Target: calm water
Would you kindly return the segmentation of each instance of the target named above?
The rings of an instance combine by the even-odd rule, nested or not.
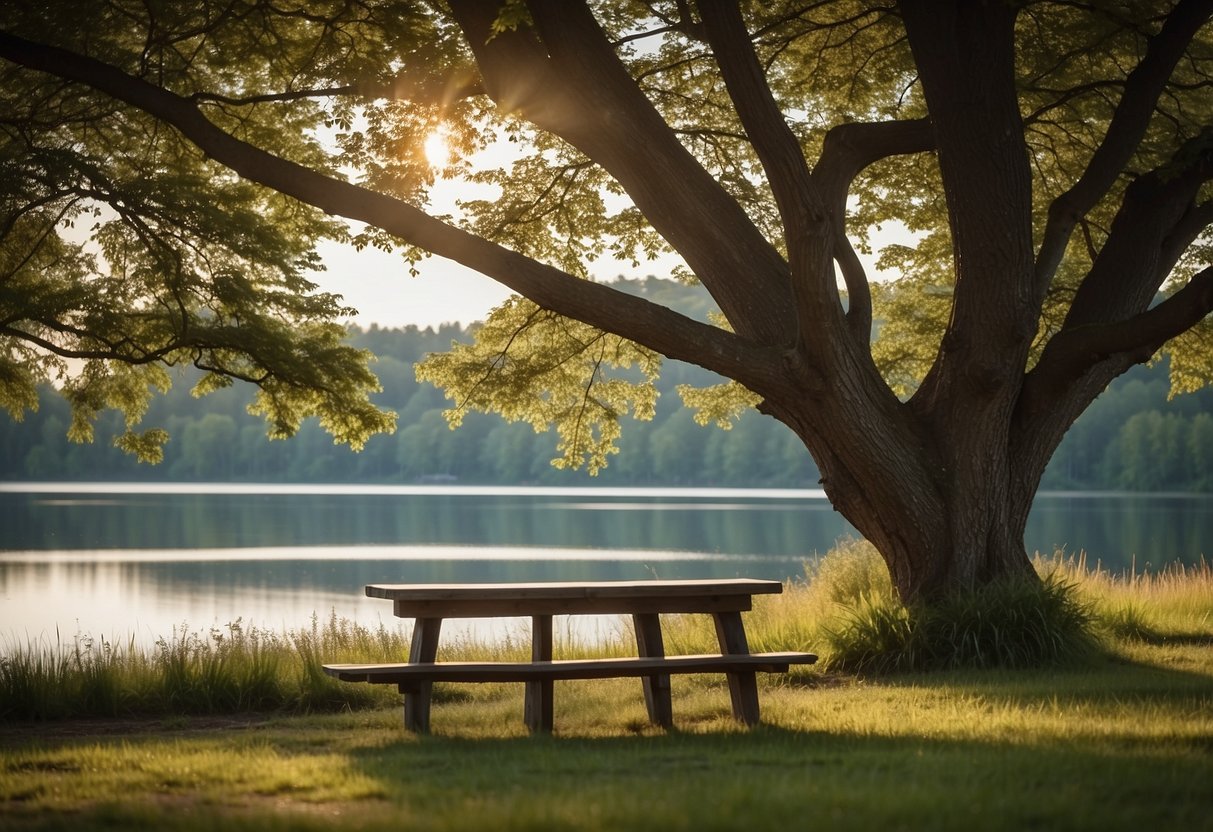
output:
[[[365,583],[732,577],[785,578],[802,576],[805,558],[828,550],[839,537],[855,534],[818,491],[687,489],[524,489],[452,487],[0,484],[0,647],[33,639],[70,641],[76,633],[150,641],[184,625],[200,629],[236,620],[277,629],[306,625],[312,616],[335,614],[369,624],[392,620],[387,602],[363,597]],[[1113,569],[1153,567],[1213,553],[1213,497],[1178,495],[1043,494],[1034,509],[1027,540],[1030,549],[1079,551]]]

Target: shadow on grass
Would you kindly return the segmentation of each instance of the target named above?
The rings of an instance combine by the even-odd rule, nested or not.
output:
[[[15,807],[0,804],[0,821],[20,821],[4,828],[86,830],[120,828],[196,829],[489,830],[799,830],[939,829],[946,830],[1098,829],[1102,830],[1207,829],[1213,801],[1208,785],[1213,775],[1209,754],[1190,748],[1121,748],[1096,745],[1044,746],[1006,740],[975,742],[919,737],[871,737],[799,731],[764,726],[749,732],[600,738],[526,737],[507,739],[405,738],[344,753],[350,767],[376,784],[376,798],[341,802],[201,791],[166,795],[116,795],[98,804],[16,817],[7,813]],[[283,747],[283,756],[301,752]]]
[[[718,829],[876,828],[953,829],[1091,828],[1095,829],[1202,828],[1213,809],[1213,763],[1200,748],[1174,746],[1163,752],[1157,747],[1037,744],[1015,739],[975,742],[912,737],[872,737],[793,731],[767,726],[749,732],[711,735],[691,734],[599,739],[548,737],[496,740],[432,738],[354,752],[358,769],[381,782],[388,802],[439,822],[440,828],[475,827],[478,818],[496,818],[507,828]]]
[[[1205,634],[1162,634],[1149,632],[1138,635],[1131,639],[1154,646],[1213,646],[1213,635]]]
[[[857,725],[828,731],[798,730],[764,724],[751,731],[690,732],[599,738],[564,735],[547,736],[493,739],[436,736],[405,738],[352,752],[357,768],[384,786],[387,801],[441,820],[438,828],[456,828],[481,816],[510,819],[507,828],[756,829],[766,828],[1061,829],[1139,830],[1143,828],[1208,829],[1213,810],[1213,732],[1111,730],[1090,715],[1123,713],[1138,710],[1143,721],[1165,714],[1173,725],[1189,714],[1213,710],[1213,676],[1101,654],[1079,666],[1062,669],[952,672],[884,677],[881,684],[890,687],[916,686],[975,695],[1024,715],[1051,719],[1053,727],[1030,733],[1011,728],[984,732],[981,739],[963,739],[965,729],[954,725],[915,736]],[[818,677],[791,682],[811,698],[812,688],[838,687],[840,680]],[[982,708],[975,707],[958,720],[981,720]]]

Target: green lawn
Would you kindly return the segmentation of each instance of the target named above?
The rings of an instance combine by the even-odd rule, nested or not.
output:
[[[1193,638],[1175,645],[1124,644],[1110,657],[1067,671],[983,671],[866,681],[809,674],[763,686],[764,726],[748,732],[731,724],[724,684],[710,677],[675,680],[676,732],[648,730],[637,681],[557,683],[556,735],[530,738],[522,730],[521,686],[451,686],[434,706],[434,734],[420,739],[403,732],[396,708],[323,716],[189,718],[10,724],[0,734],[0,825],[8,829],[209,828],[474,829],[1011,829],[1213,830],[1213,642]]]

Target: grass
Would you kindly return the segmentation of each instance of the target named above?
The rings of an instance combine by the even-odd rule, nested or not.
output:
[[[64,722],[0,735],[0,820],[7,829],[167,828],[526,829],[930,828],[934,829],[1139,828],[1209,829],[1213,811],[1213,668],[1208,649],[1187,645],[1147,660],[1107,659],[1088,667],[1057,672],[1014,670],[952,672],[867,681],[848,678],[763,685],[764,726],[741,731],[727,719],[727,694],[721,684],[687,680],[674,692],[679,730],[667,734],[644,728],[638,685],[626,682],[558,684],[556,737],[523,737],[519,686],[444,703],[434,711],[435,736],[416,738],[401,731],[398,709],[256,719],[240,725],[203,718],[101,723],[83,730]]]
[[[70,644],[33,644],[7,651],[0,659],[0,720],[39,720],[81,717],[170,714],[187,715],[279,710],[301,712],[348,709],[387,703],[382,691],[352,689],[324,675],[319,666],[325,661],[389,660],[408,652],[404,634],[382,627],[373,631],[333,617],[323,624],[314,618],[311,627],[283,634],[243,627],[239,621],[203,632],[182,626],[147,651],[131,642],[122,645],[78,635]]]
[[[1089,655],[1098,647],[1093,629],[1094,603],[1080,597],[1075,571],[1062,564],[1047,563],[1038,581],[1002,580],[971,591],[957,592],[934,603],[905,606],[896,599],[886,577],[874,578],[866,589],[846,574],[845,592],[839,593],[821,632],[829,650],[829,666],[837,670],[863,673],[987,667],[1035,667],[1063,664]],[[880,561],[872,547],[862,544],[845,559],[855,561]],[[829,583],[835,570],[823,569],[817,579]]]
[[[31,667],[16,676],[35,686],[42,676],[89,692],[85,698],[120,717],[48,721],[8,718],[0,724],[0,826],[6,829],[126,828],[205,829],[759,829],[823,827],[833,829],[1213,829],[1213,575],[1207,566],[1118,579],[1075,560],[1049,559],[1040,570],[1070,584],[1099,638],[1099,650],[1049,667],[993,667],[872,675],[813,668],[760,681],[764,725],[747,732],[730,721],[727,689],[719,677],[674,678],[675,732],[650,729],[636,680],[557,683],[555,737],[524,735],[521,685],[449,686],[433,709],[433,736],[417,738],[402,731],[396,694],[374,701],[340,701],[308,681],[308,661],[351,661],[404,652],[402,633],[363,630],[330,618],[296,634],[179,634],[151,653],[93,645],[20,653]],[[860,597],[875,597],[860,543],[850,562],[826,564],[816,590],[798,586],[758,604],[747,621],[754,649],[818,649],[827,668],[834,660],[821,633]],[[670,651],[708,647],[714,634],[693,617],[666,621]],[[451,644],[454,655],[525,652],[525,633],[503,645]],[[627,634],[594,649],[624,651]]]

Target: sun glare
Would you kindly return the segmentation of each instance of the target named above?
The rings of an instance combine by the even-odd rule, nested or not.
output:
[[[424,142],[424,153],[429,164],[434,167],[444,167],[450,163],[451,151],[445,135],[438,130],[429,134]]]

